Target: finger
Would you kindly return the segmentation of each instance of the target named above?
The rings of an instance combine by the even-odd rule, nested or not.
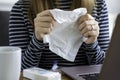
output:
[[[91,30],[91,24],[92,26],[91,22],[87,21],[85,21],[81,24],[80,24],[79,28],[80,32],[88,31]]]
[[[87,37],[94,36],[96,35],[96,31],[88,31],[84,33],[83,36]]]
[[[87,27],[86,29],[85,27],[79,32],[83,35],[88,31],[89,31]]]
[[[78,21],[79,25],[80,24],[87,20],[94,20],[94,19],[90,14],[86,14],[82,16],[81,16]]]
[[[45,34],[41,33],[42,34],[38,33],[36,34],[35,34],[37,39],[39,40],[43,40],[43,38]]]
[[[37,28],[37,29],[39,32],[39,34],[49,34],[50,32],[50,28]]]
[[[98,38],[94,36],[92,36],[92,32],[94,31],[91,31],[87,32],[83,35],[87,37],[87,41],[86,39],[85,43],[90,44],[94,42],[96,42],[94,41]]]
[[[46,16],[51,16],[52,14],[51,15],[50,10],[44,10],[46,11],[42,11],[42,12],[37,14],[37,17]]]
[[[97,25],[98,25],[97,21],[93,20],[88,20],[84,21],[84,22],[80,24],[79,29],[81,31],[85,28],[88,30],[92,30],[92,28],[96,29],[97,29],[96,26]],[[96,28],[94,28],[94,27],[95,27]]]
[[[41,35],[40,33],[41,38],[44,39],[42,38],[46,35],[42,33]]]
[[[52,23],[44,22],[38,22],[40,23],[35,23],[35,27],[48,28],[50,28],[52,25]]]
[[[37,17],[49,16],[52,17],[52,18],[55,22],[55,20],[53,16],[50,11],[51,10],[44,10],[46,11],[42,11],[42,12],[37,14]]]
[[[35,33],[36,37],[38,40],[42,40],[44,36],[45,35],[50,33],[50,28],[44,28],[38,27],[36,28],[35,29]]]
[[[34,20],[34,22],[52,22],[53,20],[54,19],[50,16],[46,16],[42,17],[36,17]]]

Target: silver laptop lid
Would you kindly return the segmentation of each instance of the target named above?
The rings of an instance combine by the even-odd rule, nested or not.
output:
[[[88,65],[86,66],[79,66],[69,67],[65,67],[61,68],[62,72],[69,76],[70,77],[74,80],[86,80],[84,79],[79,75],[82,75],[89,74],[100,73],[101,67],[103,65]]]

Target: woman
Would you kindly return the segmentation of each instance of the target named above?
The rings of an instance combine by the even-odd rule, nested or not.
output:
[[[18,1],[13,7],[11,11],[9,25],[9,45],[13,46],[17,46],[22,48],[22,69],[23,69],[35,66],[43,68],[50,69],[52,66],[54,61],[58,60],[58,65],[61,66],[71,66],[84,65],[99,64],[103,62],[108,45],[109,41],[109,34],[108,19],[108,15],[106,5],[104,0],[96,0],[94,8],[91,14],[86,14],[79,18],[78,22],[79,26],[78,28],[83,36],[89,37],[88,38],[82,45],[79,50],[75,60],[74,62],[70,62],[65,60],[52,52],[49,49],[48,44],[45,44],[42,42],[44,35],[50,33],[52,30],[53,29],[49,26],[53,24],[54,20],[52,16],[49,11],[49,9],[58,8],[65,10],[72,10],[79,7],[87,7],[81,3],[84,3],[81,1],[86,1],[86,2],[90,0],[21,0],[23,1]]]

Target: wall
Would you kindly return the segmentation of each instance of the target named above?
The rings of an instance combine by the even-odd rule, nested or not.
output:
[[[16,1],[19,1],[17,0],[0,0],[0,11],[10,11],[11,9],[11,8]]]
[[[113,29],[114,29],[114,25],[116,17],[118,14],[119,12],[120,14],[120,0],[106,0],[106,1],[108,8],[109,14],[109,18],[110,32],[110,37],[111,37]]]

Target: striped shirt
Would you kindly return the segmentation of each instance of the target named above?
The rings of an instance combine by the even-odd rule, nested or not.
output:
[[[54,0],[54,6],[57,8],[65,10],[69,10],[71,6],[70,5],[72,4],[72,0],[56,0],[58,1]]]
[[[13,7],[10,14],[9,25],[9,45],[12,46],[17,46],[22,48],[22,69],[23,69],[35,66],[39,67],[44,68],[50,69],[52,66],[54,61],[58,60],[58,65],[61,66],[70,66],[85,65],[98,64],[103,62],[105,55],[105,53],[108,47],[109,43],[109,33],[108,18],[108,14],[106,4],[104,0],[96,0],[94,8],[92,12],[92,16],[98,21],[100,29],[100,31],[98,39],[95,43],[91,44],[88,45],[88,44],[83,43],[78,52],[74,62],[70,62],[64,59],[50,51],[49,48],[48,44],[45,44],[37,40],[34,33],[34,28],[32,24],[30,22],[27,14],[30,4],[29,0],[24,1],[24,5],[21,1],[16,2]],[[54,2],[55,6],[59,5],[59,8],[62,9],[69,9],[71,2],[72,4],[71,0],[60,0],[56,3],[55,4]]]

